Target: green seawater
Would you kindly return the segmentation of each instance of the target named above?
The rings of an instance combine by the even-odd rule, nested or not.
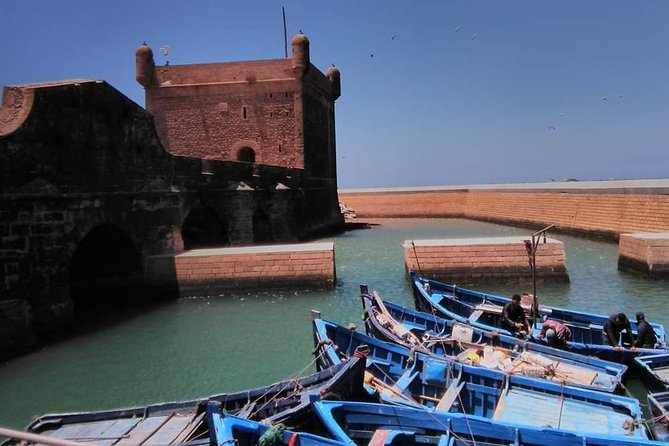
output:
[[[353,321],[362,330],[359,284],[363,283],[380,292],[384,298],[410,307],[414,304],[404,270],[402,241],[411,239],[530,235],[530,230],[458,219],[383,219],[374,228],[349,231],[334,238],[338,282],[334,290],[288,290],[272,292],[243,292],[218,296],[179,299],[127,317],[118,322],[98,327],[83,335],[59,342],[0,366],[0,427],[23,428],[35,416],[47,413],[105,409],[184,399],[259,386],[315,371],[313,364],[310,309],[321,310],[322,317],[345,325]],[[669,284],[665,281],[654,281],[617,270],[617,244],[549,233],[564,242],[571,282],[567,284],[538,284],[540,303],[608,314],[622,310],[632,317],[636,311],[643,310],[649,320],[669,326]],[[530,289],[529,285],[478,287],[486,291],[505,295]],[[628,387],[645,404],[645,390],[639,382],[631,382]]]

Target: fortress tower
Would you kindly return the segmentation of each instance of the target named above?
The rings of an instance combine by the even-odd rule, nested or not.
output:
[[[136,50],[136,79],[145,89],[147,110],[154,118],[157,131],[163,146],[172,154],[200,158],[223,160],[304,169],[307,177],[325,179],[336,189],[335,123],[334,102],[340,95],[340,72],[333,66],[324,74],[310,63],[309,39],[301,33],[292,38],[292,58],[282,59],[186,65],[155,66],[151,49],[145,43]]]

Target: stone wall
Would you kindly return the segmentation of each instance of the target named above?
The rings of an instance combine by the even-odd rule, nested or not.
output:
[[[175,155],[226,160],[237,160],[238,151],[244,147],[254,150],[256,163],[303,169],[302,137],[295,111],[295,102],[301,100],[299,95],[300,85],[291,72],[291,59],[282,60],[158,67],[156,71],[157,85],[146,89],[147,109],[155,118],[157,130],[166,149]]]
[[[556,224],[556,230],[585,234],[615,239],[622,233],[635,232],[658,232],[669,231],[669,182],[665,180],[650,181],[566,183],[465,187],[364,190],[355,191],[339,190],[339,199],[349,207],[353,208],[359,218],[402,217],[456,217],[535,227]]]
[[[669,277],[669,233],[656,233],[654,234],[621,234],[619,244],[619,261],[618,266],[620,270],[639,271],[645,273],[652,278]]]
[[[415,271],[427,276],[458,284],[471,284],[492,281],[496,283],[515,283],[531,279],[531,271],[528,265],[528,256],[523,237],[492,237],[482,238],[423,240],[408,240],[403,243],[405,267],[407,271]],[[564,246],[561,241],[548,238],[546,243],[540,243],[536,252],[536,276],[539,281],[568,282],[569,278],[567,271]]]
[[[181,295],[211,294],[240,287],[247,288],[271,288],[297,286],[333,287],[335,279],[334,244],[330,242],[293,245],[280,245],[194,250],[185,252],[175,257],[176,272]]]
[[[303,169],[173,156],[160,145],[150,114],[103,81],[77,81],[6,88],[4,97],[8,102],[0,110],[0,301],[23,301],[26,312],[0,312],[0,324],[28,327],[40,341],[76,326],[76,307],[119,303],[135,299],[175,297],[176,271],[159,257],[179,253],[188,242],[201,246],[240,245],[275,242],[292,242],[340,230],[343,219],[337,207],[336,184],[328,179],[309,178]],[[0,358],[15,348],[0,338]],[[25,324],[13,320],[25,316]]]

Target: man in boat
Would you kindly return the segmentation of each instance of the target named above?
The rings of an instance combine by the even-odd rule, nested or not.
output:
[[[643,312],[636,312],[637,328],[637,337],[634,343],[634,347],[647,348],[654,348],[657,342],[657,337],[655,332],[650,323],[645,320],[645,316]]]
[[[521,296],[515,293],[512,297],[511,301],[504,306],[502,312],[502,321],[501,323],[502,327],[510,331],[514,334],[518,333],[524,329],[531,336],[531,331],[530,326],[525,314],[524,310],[521,305]]]
[[[545,339],[547,343],[553,347],[562,348],[567,348],[567,343],[571,338],[571,331],[566,325],[554,320],[547,319],[542,325],[541,331],[539,335],[539,339]]]
[[[620,335],[624,330],[631,337],[631,326],[627,316],[623,313],[619,313],[610,316],[603,327],[603,344],[612,346],[620,350],[621,344]]]

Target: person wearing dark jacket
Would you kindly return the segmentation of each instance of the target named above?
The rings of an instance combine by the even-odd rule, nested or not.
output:
[[[501,323],[502,327],[510,331],[515,334],[520,330],[525,329],[529,335],[532,333],[524,311],[521,305],[521,298],[519,294],[514,294],[510,302],[509,302],[503,307],[502,314],[502,321]]]
[[[619,313],[610,316],[603,327],[603,344],[616,347],[620,347],[620,335],[625,329],[631,337],[631,326],[627,316],[623,313]]]
[[[636,312],[637,328],[637,337],[634,343],[634,347],[645,348],[654,348],[657,341],[657,337],[650,323],[645,320],[645,315],[641,312]]]

